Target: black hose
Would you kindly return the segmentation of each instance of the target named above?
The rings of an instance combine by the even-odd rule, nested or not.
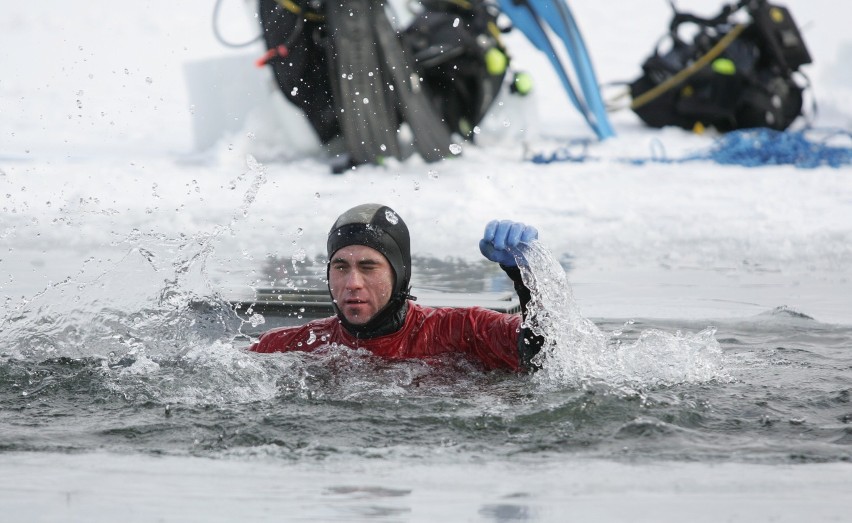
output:
[[[262,38],[262,33],[247,42],[237,44],[226,41],[219,31],[218,24],[218,16],[222,1],[223,0],[216,0],[213,11],[212,26],[214,35],[219,42],[226,47],[235,48],[242,48],[253,44]]]

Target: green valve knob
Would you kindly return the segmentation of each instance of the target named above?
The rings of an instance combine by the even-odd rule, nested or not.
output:
[[[515,73],[511,87],[512,92],[522,95],[527,95],[533,90],[533,80],[531,74],[524,72],[518,72],[520,73]]]
[[[712,67],[713,71],[719,74],[724,75],[731,76],[736,73],[736,67],[735,63],[731,60],[726,58],[718,58],[712,62]]]
[[[506,70],[508,65],[508,59],[506,55],[496,47],[492,47],[486,51],[484,58],[487,71],[490,75],[495,76],[503,74]]]

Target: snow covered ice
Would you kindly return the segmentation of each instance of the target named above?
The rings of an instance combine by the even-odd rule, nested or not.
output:
[[[522,161],[524,146],[541,148],[590,135],[543,58],[518,35],[508,35],[515,66],[535,73],[536,96],[523,108],[537,110],[526,129],[512,121],[511,99],[493,111],[493,119],[512,123],[509,134],[480,132],[481,147],[466,147],[462,157],[433,166],[415,158],[378,167],[363,166],[340,177],[330,176],[305,125],[292,111],[286,121],[296,132],[250,111],[241,127],[202,152],[195,149],[192,121],[204,112],[188,98],[185,64],[248,53],[224,48],[213,39],[207,2],[137,6],[132,16],[119,14],[109,2],[70,9],[48,2],[37,7],[6,8],[3,59],[3,117],[0,123],[4,219],[3,234],[14,250],[2,258],[9,277],[3,289],[16,299],[70,272],[38,257],[38,247],[27,238],[84,252],[123,241],[131,229],[165,236],[208,234],[240,210],[209,263],[226,265],[235,282],[245,283],[258,261],[271,254],[286,258],[303,248],[310,257],[320,253],[328,219],[346,206],[379,199],[403,212],[413,231],[415,254],[477,260],[476,239],[487,220],[501,216],[534,224],[556,257],[571,256],[571,280],[584,313],[591,316],[677,315],[704,316],[755,313],[783,304],[830,322],[849,320],[842,311],[850,309],[850,184],[845,169],[798,170],[791,167],[749,169],[711,164],[624,166],[616,158],[649,158],[660,145],[671,158],[710,146],[714,136],[644,128],[629,111],[612,115],[618,137],[591,147],[599,162],[537,165]],[[664,1],[621,4],[614,17],[610,6],[573,5],[603,83],[632,80],[668,22],[669,8]],[[827,2],[788,2],[815,59],[807,68],[819,106],[814,125],[850,128],[849,46],[836,9]],[[242,6],[224,4],[221,29],[236,41],[257,34]],[[260,180],[246,160],[250,155],[265,165],[266,175]],[[279,92],[270,91],[269,104],[286,106]],[[701,12],[702,4],[681,2],[679,7]],[[20,265],[41,264],[30,274],[21,274]]]

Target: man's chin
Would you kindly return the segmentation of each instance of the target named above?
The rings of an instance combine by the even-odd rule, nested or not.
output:
[[[353,325],[362,325],[367,323],[372,317],[364,314],[349,314],[344,314],[344,316],[349,323]]]

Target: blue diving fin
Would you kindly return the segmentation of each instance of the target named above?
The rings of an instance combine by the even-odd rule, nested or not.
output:
[[[522,31],[534,46],[547,55],[562,83],[572,103],[583,116],[600,140],[614,136],[614,132],[610,124],[594,70],[582,37],[571,12],[565,0],[500,0],[501,10],[511,19],[514,26]],[[544,26],[545,22],[562,41],[567,51],[580,85],[579,92],[574,86],[563,63],[548,36]]]

